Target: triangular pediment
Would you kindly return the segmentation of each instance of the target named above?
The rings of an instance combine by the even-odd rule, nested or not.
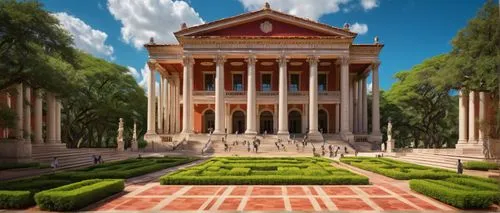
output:
[[[252,36],[289,37],[305,36],[310,37],[319,37],[334,36],[350,38],[355,37],[357,34],[344,29],[334,27],[298,17],[290,15],[269,9],[263,9],[258,11],[252,12],[200,25],[187,28],[175,33],[176,37],[188,37],[192,36],[199,37],[231,37]]]

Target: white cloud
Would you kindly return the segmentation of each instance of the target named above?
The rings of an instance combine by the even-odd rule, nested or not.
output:
[[[377,7],[378,7],[378,0],[360,0],[361,5],[365,10],[369,10],[374,8]]]
[[[76,48],[80,49],[95,56],[104,57],[115,58],[112,56],[114,51],[112,45],[106,45],[105,43],[108,36],[107,34],[101,31],[94,29],[80,19],[70,15],[64,12],[54,13],[53,14],[59,21],[61,26],[65,29],[72,35]]]
[[[133,67],[127,66],[127,67],[129,71],[130,72],[126,73],[134,77],[135,80],[136,78],[137,82],[141,77],[141,73],[138,72],[137,69],[136,69]]]
[[[179,30],[182,23],[185,23],[189,26],[198,25],[204,22],[197,12],[185,1],[161,0],[108,0],[108,9],[115,18],[120,21],[122,25],[121,30],[122,39],[128,44],[133,45],[136,49],[141,49],[146,42],[147,44],[152,36],[157,43],[177,43],[173,33]]]
[[[368,26],[365,24],[361,24],[357,22],[355,23],[350,27],[350,31],[357,33],[361,35],[366,34],[368,31]]]
[[[372,82],[368,82],[370,83],[367,83],[367,89],[368,93],[371,93],[372,91],[372,85],[373,87]]]
[[[256,10],[262,8],[265,2],[269,2],[272,9],[284,12],[289,14],[307,18],[314,20],[317,20],[323,15],[331,13],[335,13],[339,11],[341,5],[346,5],[351,0],[307,0],[309,1],[301,0],[239,0],[247,10]]]

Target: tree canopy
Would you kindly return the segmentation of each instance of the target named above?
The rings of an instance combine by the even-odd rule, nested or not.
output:
[[[74,57],[75,53],[72,47],[72,40],[69,34],[59,26],[58,20],[49,13],[43,9],[41,4],[37,1],[26,1],[4,0],[0,2],[0,91],[18,83],[23,83],[29,85],[33,88],[43,88],[50,91],[62,91],[67,81],[67,73],[71,71],[75,62]]]

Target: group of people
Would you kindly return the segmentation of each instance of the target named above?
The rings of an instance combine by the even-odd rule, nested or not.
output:
[[[104,162],[104,161],[101,155],[92,155],[92,158],[94,165],[99,164],[105,163]]]
[[[242,145],[247,147],[247,151],[249,152],[253,152],[257,153],[259,149],[260,144],[260,140],[256,139],[256,137],[254,137],[252,141],[252,142],[245,140],[242,143]],[[232,148],[239,145],[240,144],[238,140],[233,141],[232,145],[231,146],[226,142],[228,141],[223,139],[224,147],[224,151],[227,152],[231,152]]]
[[[275,145],[277,149],[277,151],[285,151],[286,153],[287,149],[286,147],[283,143],[282,139],[278,139],[276,143],[275,141]],[[292,143],[290,142],[292,141],[288,140],[288,144]]]

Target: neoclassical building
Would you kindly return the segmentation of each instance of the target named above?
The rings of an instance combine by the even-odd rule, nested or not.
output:
[[[148,82],[148,125],[145,140],[150,141],[157,141],[170,136],[184,136],[213,131],[213,135],[232,134],[237,133],[251,135],[267,133],[285,137],[307,133],[312,140],[322,140],[324,134],[336,136],[345,141],[381,142],[379,103],[379,54],[383,46],[376,38],[374,44],[353,44],[357,34],[350,31],[347,23],[342,29],[280,12],[271,9],[268,3],[262,9],[196,26],[182,25],[180,30],[174,33],[179,44],[157,44],[153,39],[145,46],[149,53],[148,63],[150,70]],[[371,104],[371,113],[368,112],[367,87],[367,78],[371,74],[373,100]],[[156,82],[160,82],[159,94],[154,90]]]

